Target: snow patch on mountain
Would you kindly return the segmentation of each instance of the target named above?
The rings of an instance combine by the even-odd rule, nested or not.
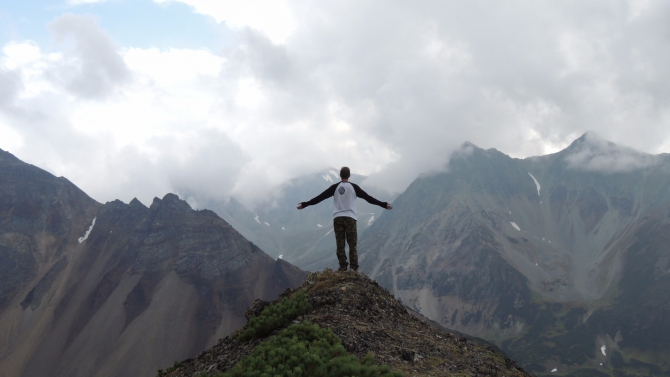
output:
[[[540,195],[541,186],[535,177],[529,172],[528,173],[533,180],[536,186],[537,192],[539,197]]]
[[[259,217],[256,213],[255,216],[255,218],[254,218],[256,222],[258,222],[260,225],[261,223],[259,219]]]
[[[374,219],[375,218],[373,214],[370,219],[369,219],[367,224],[369,225],[367,226],[370,226],[374,220]]]
[[[604,344],[600,349],[603,355],[606,356],[607,356],[606,353],[606,347]]]
[[[87,239],[95,224],[97,218],[94,218],[89,228],[83,237],[78,238],[78,242],[81,243]]]
[[[331,177],[329,176],[331,175],[326,175],[328,174],[322,176],[324,179],[325,180],[328,182],[333,183],[333,181]]]
[[[521,231],[520,227],[514,222],[510,222],[513,227],[518,231]]]

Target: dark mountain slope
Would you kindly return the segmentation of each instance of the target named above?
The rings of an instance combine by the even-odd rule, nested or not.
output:
[[[4,151],[0,163],[1,188],[0,203],[0,240],[3,268],[0,278],[5,303],[0,315],[0,376],[79,376],[148,375],[178,359],[193,355],[244,324],[244,310],[255,298],[273,299],[288,287],[300,285],[306,273],[283,261],[275,261],[247,240],[212,211],[193,211],[187,203],[170,193],[161,200],[156,198],[149,209],[135,199],[129,205],[116,200],[101,206],[68,182],[21,162]]]
[[[659,338],[667,328],[667,301],[670,249],[667,242],[670,206],[670,162],[667,155],[651,156],[620,147],[587,134],[559,153],[521,160],[511,158],[495,150],[485,150],[468,145],[450,161],[448,172],[418,178],[394,203],[394,210],[386,213],[365,232],[359,246],[362,269],[416,310],[445,326],[495,342],[513,357],[535,372],[575,372],[581,368],[592,368],[591,373],[647,373],[650,368],[669,371],[667,342]]]
[[[48,267],[55,263],[57,258],[61,256],[65,248],[77,240],[67,237],[69,233],[85,229],[85,225],[94,216],[100,205],[64,178],[58,178],[36,167],[24,163],[9,153],[0,150],[0,226],[2,230],[0,237],[0,310],[6,309],[12,298],[34,278],[47,272]],[[63,268],[62,261],[55,269]],[[50,255],[49,250],[55,250],[54,256]],[[34,300],[41,299],[36,296]]]

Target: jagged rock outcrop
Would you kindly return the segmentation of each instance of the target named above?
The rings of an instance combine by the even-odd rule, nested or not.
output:
[[[256,299],[273,299],[287,288],[299,285],[307,274],[282,260],[276,261],[242,236],[211,210],[193,211],[186,202],[171,193],[147,206],[134,199],[128,205],[117,200],[103,205],[94,201],[70,182],[22,162],[7,152],[0,151],[0,377],[34,376],[92,376],[151,375],[159,368],[171,365],[173,361],[195,355],[245,323],[244,310]]]
[[[552,370],[587,375],[626,373],[655,374],[670,373],[668,337],[659,335],[669,333],[670,251],[668,240],[670,218],[670,156],[644,154],[603,140],[592,134],[586,134],[562,151],[551,155],[521,159],[512,158],[494,149],[484,150],[468,143],[451,160],[447,171],[420,177],[394,202],[394,210],[384,214],[360,237],[359,254],[361,268],[409,306],[446,327],[493,341],[531,372],[551,374]]]
[[[310,274],[299,288],[288,291],[272,304],[275,304],[306,291],[309,308],[305,313],[277,327],[269,337],[248,341],[242,341],[235,338],[241,334],[242,330],[219,341],[217,345],[193,358],[182,362],[180,367],[170,371],[166,376],[175,377],[194,377],[204,373],[211,375],[227,371],[262,343],[267,341],[288,325],[308,322],[331,330],[340,338],[346,350],[360,359],[369,354],[373,355],[375,364],[385,364],[407,376],[452,376],[456,375],[489,376],[531,376],[512,361],[490,347],[486,347],[435,329],[412,314],[383,288],[363,273],[325,271]],[[262,313],[269,303],[257,302],[246,312],[251,320]]]

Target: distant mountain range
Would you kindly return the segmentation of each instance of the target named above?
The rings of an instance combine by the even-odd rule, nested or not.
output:
[[[242,236],[225,221],[210,210],[195,211],[175,195],[169,194],[162,199],[156,198],[148,208],[135,199],[128,204],[117,201],[101,204],[92,199],[65,178],[57,178],[0,150],[0,377],[34,376],[149,376],[179,360],[195,355],[245,323],[244,311],[256,299],[272,300],[285,290],[303,283],[306,273],[281,259],[276,261]]]
[[[442,326],[495,343],[524,368],[539,375],[606,376],[670,375],[670,214],[670,155],[647,155],[585,133],[564,150],[551,155],[519,159],[467,143],[453,155],[444,172],[421,176],[396,198],[367,186],[362,175],[351,178],[375,197],[395,204],[391,212],[358,200],[360,268],[408,306]],[[298,212],[296,205],[315,196],[338,180],[336,168],[294,179],[276,188],[269,199],[250,210],[234,199],[198,203],[209,210],[195,211],[171,193],[147,207],[138,202],[98,204],[64,178],[58,178],[0,151],[0,376],[101,375],[145,374],[191,356],[244,324],[244,311],[255,298],[271,300],[287,287],[300,285],[306,273],[287,262],[310,272],[336,266],[331,201]]]
[[[360,268],[409,306],[444,326],[494,342],[531,372],[548,375],[565,374],[585,376],[670,375],[670,203],[670,156],[645,154],[605,141],[592,134],[585,134],[564,150],[551,155],[521,159],[512,158],[494,149],[484,150],[468,143],[450,161],[447,172],[421,177],[394,201],[394,209],[385,213],[364,232],[359,242]]]

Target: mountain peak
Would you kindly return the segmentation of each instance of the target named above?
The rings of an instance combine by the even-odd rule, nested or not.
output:
[[[180,211],[187,211],[192,210],[191,206],[185,201],[180,199],[178,195],[171,193],[169,193],[164,196],[162,200],[156,197],[154,199],[149,209],[155,210],[164,207]]]
[[[600,135],[593,131],[587,131],[581,136],[573,141],[565,150],[571,150],[578,149],[586,145],[593,147],[597,147],[602,145],[606,145],[612,147],[616,147],[616,144],[601,137]]]
[[[130,201],[129,206],[134,207],[141,207],[146,209],[147,207],[136,198],[134,198]]]
[[[2,149],[0,149],[0,161],[4,160],[11,161],[20,161],[19,159],[9,152],[5,151]]]
[[[293,290],[289,290],[272,303],[257,301],[247,311],[248,324],[230,336],[220,340],[216,346],[192,359],[186,360],[181,367],[167,374],[173,377],[197,376],[203,370],[213,373],[224,372],[234,367],[239,372],[252,357],[258,362],[264,355],[253,350],[261,346],[266,347],[281,343],[276,340],[286,338],[285,334],[294,332],[308,349],[314,341],[321,347],[326,340],[343,346],[341,357],[352,359],[348,354],[352,354],[358,360],[368,357],[368,367],[384,369],[383,364],[406,375],[417,375],[450,376],[457,372],[468,371],[472,374],[480,376],[495,375],[530,376],[514,362],[499,354],[490,347],[486,347],[435,329],[412,314],[385,289],[362,273],[348,272],[335,272],[327,269],[322,272],[311,273],[301,286]],[[325,331],[327,336],[310,339],[310,332]],[[270,326],[266,320],[271,317],[283,319]],[[337,363],[321,360],[327,369]],[[301,360],[302,354],[292,355],[291,359]],[[316,368],[308,362],[304,361],[303,367]],[[278,352],[296,352],[286,349]],[[267,363],[273,361],[268,359],[260,362]],[[299,311],[289,308],[302,307]],[[384,375],[392,376],[388,370]]]
[[[461,149],[471,148],[478,149],[482,149],[473,143],[469,141],[465,141],[461,146]]]
[[[615,143],[604,139],[594,132],[589,131],[574,141],[564,150],[560,153],[564,155],[564,159],[568,167],[573,169],[605,173],[612,173],[625,172],[654,166],[661,161],[658,156],[638,151],[629,147],[618,145]]]

